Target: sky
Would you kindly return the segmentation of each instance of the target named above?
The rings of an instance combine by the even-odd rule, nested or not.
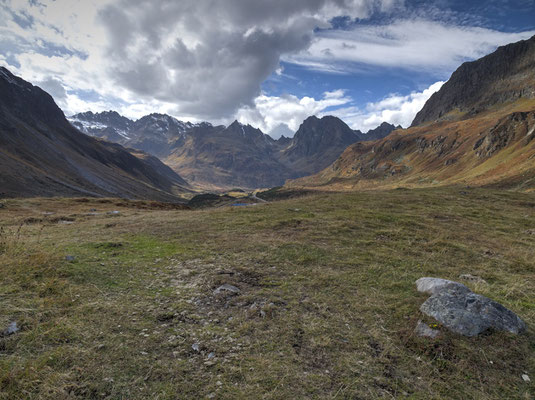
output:
[[[495,50],[498,46],[535,36],[535,0],[188,0],[0,0],[0,65],[49,92],[66,115],[90,110],[94,112],[113,110],[133,119],[155,112],[168,114],[185,121],[228,124],[234,120],[257,127],[274,137],[292,135],[309,115],[336,115],[352,127],[366,132],[384,122],[408,127],[425,102],[451,75],[461,63],[479,58]]]

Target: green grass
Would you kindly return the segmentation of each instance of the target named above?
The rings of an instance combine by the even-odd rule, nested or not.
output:
[[[444,188],[344,194],[320,194],[250,207],[228,207],[194,211],[141,209],[122,204],[121,215],[85,216],[86,208],[106,209],[107,205],[63,200],[10,200],[0,214],[0,223],[4,230],[0,238],[0,328],[16,320],[22,331],[0,339],[0,398],[58,399],[83,398],[134,399],[216,398],[220,399],[345,398],[477,399],[534,398],[535,389],[520,377],[525,373],[535,379],[535,337],[532,327],[535,320],[535,236],[525,232],[535,228],[535,196],[527,194],[479,189]],[[517,336],[497,331],[470,339],[446,332],[434,341],[413,336],[416,321],[423,318],[418,309],[426,297],[415,292],[414,281],[423,276],[436,276],[456,280],[464,273],[481,276],[488,284],[465,283],[477,292],[486,295],[517,312],[529,324],[527,333]],[[45,220],[20,227],[20,223],[51,209],[74,219],[74,224],[57,224]],[[212,291],[224,282],[240,287],[240,296],[214,296]],[[76,257],[72,262],[65,260],[66,254]],[[198,343],[199,353],[191,348]]]

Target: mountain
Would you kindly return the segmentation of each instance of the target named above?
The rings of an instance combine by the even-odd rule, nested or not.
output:
[[[381,139],[387,136],[395,130],[400,129],[404,129],[399,125],[395,126],[386,122],[384,122],[376,128],[368,131],[365,135],[361,134],[359,141],[368,141]]]
[[[129,147],[145,151],[158,157],[187,180],[197,185],[209,188],[243,187],[247,188],[270,187],[284,184],[286,179],[317,173],[335,160],[347,146],[357,141],[381,138],[387,135],[397,127],[386,123],[366,134],[352,130],[338,118],[330,116],[321,118],[311,117],[304,121],[293,138],[281,137],[276,141],[258,129],[234,121],[230,126],[214,126],[206,122],[195,124],[180,121],[170,116],[161,114],[152,114],[135,121],[118,119],[115,114],[110,118],[112,112],[107,112],[94,114],[89,112],[75,115],[69,118],[72,124],[88,134],[123,144]]]
[[[280,185],[291,172],[277,160],[278,143],[270,137],[259,130],[247,125],[242,125],[236,121],[228,127],[208,125],[198,126],[179,138],[173,145],[172,153],[165,159],[166,163],[176,171],[180,171],[183,176],[190,181],[206,187],[217,188],[242,187],[248,188],[265,187]]]
[[[432,95],[413,121],[412,126],[443,119],[450,119],[469,118],[494,106],[521,99],[535,99],[535,75],[533,66],[535,65],[535,36],[530,39],[500,47],[494,52],[478,60],[462,64],[452,75],[439,91]]]
[[[301,125],[288,146],[280,152],[280,158],[283,163],[302,176],[316,173],[332,163],[344,150],[348,146],[358,141],[362,134],[360,131],[355,132],[340,119],[332,116],[326,116],[320,119],[315,116],[311,116],[304,121]]]
[[[158,160],[146,154],[136,157],[120,145],[101,141],[81,133],[69,123],[50,95],[39,88],[10,73],[7,69],[0,67],[0,197],[53,196],[102,196],[160,200],[165,201],[179,201],[178,195],[190,190],[185,181],[168,167],[164,165]]]
[[[398,130],[380,141],[356,143],[348,147],[334,163],[316,175],[288,182],[288,187],[313,187],[331,190],[348,190],[372,188],[407,187],[460,184],[465,185],[496,186],[529,190],[535,189],[535,72],[535,38],[501,47],[491,54],[473,62],[462,64],[443,87],[431,97],[417,115],[411,128],[402,131]]]

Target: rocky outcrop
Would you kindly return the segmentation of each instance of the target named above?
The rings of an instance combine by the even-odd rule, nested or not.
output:
[[[517,138],[524,138],[524,144],[528,144],[534,137],[535,125],[535,112],[515,112],[502,119],[490,130],[488,134],[478,139],[473,148],[479,157],[489,157],[506,147]]]

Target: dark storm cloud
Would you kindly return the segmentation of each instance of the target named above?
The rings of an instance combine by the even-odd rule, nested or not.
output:
[[[230,115],[238,108],[244,105],[251,105],[252,101],[260,92],[260,85],[278,66],[281,55],[294,53],[308,48],[314,39],[314,28],[329,26],[328,19],[338,15],[349,15],[357,17],[366,17],[375,10],[384,10],[397,4],[399,0],[228,0],[224,1],[206,0],[156,0],[149,2],[142,0],[120,0],[101,11],[100,17],[107,29],[110,41],[108,55],[112,63],[112,75],[118,84],[144,97],[178,104],[179,112],[204,118],[216,118]]]

